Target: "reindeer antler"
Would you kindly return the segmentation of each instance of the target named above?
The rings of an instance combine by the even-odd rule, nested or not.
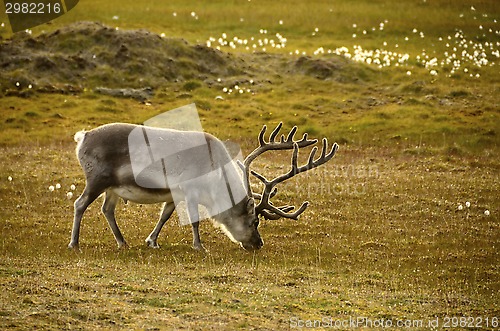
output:
[[[257,215],[261,215],[265,218],[271,220],[275,220],[282,217],[286,218],[297,219],[300,214],[304,212],[308,205],[307,201],[302,204],[297,210],[291,212],[296,207],[287,205],[279,207],[274,206],[269,200],[277,193],[276,185],[289,179],[302,172],[304,172],[319,166],[329,161],[335,154],[338,148],[336,142],[328,152],[328,143],[325,137],[322,142],[322,151],[320,156],[315,161],[314,159],[318,149],[316,145],[311,151],[307,164],[298,167],[298,154],[299,148],[306,147],[311,145],[317,143],[317,139],[309,140],[306,132],[303,136],[301,140],[295,141],[294,136],[297,130],[295,125],[286,138],[283,134],[278,142],[276,138],[282,126],[281,121],[276,128],[270,134],[269,142],[265,141],[264,137],[267,127],[264,125],[259,135],[259,140],[260,146],[250,153],[244,161],[243,167],[246,177],[248,188],[248,192],[251,192],[249,177],[250,173],[263,182],[265,187],[262,194],[251,193],[254,197],[260,199],[259,204],[255,208]],[[293,149],[291,161],[291,168],[289,172],[270,180],[249,168],[252,161],[265,152],[269,150],[286,150]]]

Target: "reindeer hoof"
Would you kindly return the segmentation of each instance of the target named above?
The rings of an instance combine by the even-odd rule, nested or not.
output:
[[[118,247],[120,250],[127,249],[129,248],[128,244],[125,242],[121,243],[120,244],[119,242]]]
[[[208,251],[205,247],[200,244],[196,245],[193,245],[194,250],[201,252],[208,252]]]
[[[68,245],[68,249],[72,249],[79,250],[79,244],[77,243],[70,242]]]
[[[149,247],[155,249],[161,248],[160,247],[157,243],[157,242],[149,238],[148,237],[145,241],[148,246]]]

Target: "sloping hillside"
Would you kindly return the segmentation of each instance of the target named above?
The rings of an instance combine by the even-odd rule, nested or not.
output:
[[[321,79],[354,80],[350,75],[343,77],[341,73],[342,67],[348,65],[357,65],[339,57],[326,60],[303,57],[293,60],[280,55],[258,54],[237,56],[219,51],[202,45],[191,45],[181,38],[166,38],[144,30],[119,30],[93,22],[78,22],[52,32],[33,37],[25,33],[19,34],[0,45],[0,83],[4,94],[15,94],[29,86],[35,91],[46,92],[76,92],[86,87],[104,86],[114,88],[136,88],[164,86],[172,82],[180,82],[195,79],[211,84],[221,78],[242,76],[247,77],[254,77],[258,74],[277,75],[292,74],[307,75]]]

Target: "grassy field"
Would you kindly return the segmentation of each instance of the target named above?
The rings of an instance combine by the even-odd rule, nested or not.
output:
[[[498,71],[500,32],[500,8],[497,1],[396,1],[279,2],[255,1],[208,2],[180,1],[140,4],[130,1],[82,1],[72,11],[52,22],[12,36],[5,16],[0,16],[0,89],[0,328],[5,329],[33,329],[234,330],[238,329],[275,330],[305,327],[370,329],[391,323],[393,329],[442,329],[498,329],[500,263],[499,186],[500,81]],[[191,228],[179,225],[175,213],[160,235],[158,250],[150,249],[143,243],[158,218],[160,205],[119,204],[116,217],[130,248],[119,251],[97,202],[89,208],[82,223],[81,252],[68,250],[74,198],[84,190],[84,178],[74,154],[73,133],[109,122],[141,123],[164,111],[195,102],[205,131],[239,143],[246,154],[257,145],[257,134],[264,123],[272,127],[282,120],[286,130],[297,124],[300,132],[341,144],[332,162],[283,184],[276,202],[299,204],[306,199],[312,203],[299,220],[262,221],[259,229],[265,243],[261,251],[247,254],[206,221],[201,224],[201,237],[208,252],[195,252],[191,247]],[[288,154],[265,155],[255,166],[270,175],[287,170]],[[153,95],[141,100],[110,96],[97,91],[102,87],[139,89],[151,86]],[[359,324],[338,324],[352,320]]]

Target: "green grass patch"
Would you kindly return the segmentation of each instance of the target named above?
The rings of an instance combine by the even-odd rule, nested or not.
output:
[[[291,318],[342,320],[351,317],[428,320],[450,316],[497,317],[499,285],[499,128],[497,64],[455,72],[445,66],[433,77],[416,56],[439,57],[453,48],[458,28],[468,41],[496,43],[499,17],[497,1],[395,1],[281,2],[271,1],[217,2],[172,1],[143,4],[127,0],[119,2],[80,1],[76,8],[49,24],[12,36],[7,27],[0,28],[2,54],[7,60],[0,67],[0,267],[0,326],[4,329],[250,329],[275,330],[291,328]],[[194,252],[191,247],[191,228],[179,225],[175,212],[159,237],[160,250],[149,249],[143,244],[158,218],[160,205],[118,204],[117,220],[131,248],[119,251],[100,209],[100,200],[89,207],[82,224],[80,253],[68,250],[74,200],[83,190],[86,182],[74,154],[74,132],[112,122],[141,123],[163,112],[195,102],[204,130],[224,140],[234,140],[246,154],[258,145],[257,134],[265,123],[269,129],[283,121],[285,132],[298,125],[297,137],[306,132],[313,138],[327,138],[342,145],[332,162],[282,184],[275,199],[277,204],[311,203],[299,220],[261,221],[260,231],[266,246],[255,254],[244,252],[208,222],[201,222],[201,237],[209,252]],[[344,46],[352,51],[354,44],[366,50],[381,49],[410,55],[407,63],[382,68],[331,54],[312,55],[320,47],[328,50]],[[221,51],[204,47],[208,37],[220,38],[223,33],[257,43],[265,38],[277,40],[276,32],[287,38],[286,48],[253,49],[222,47]],[[270,178],[288,169],[290,153],[267,153],[254,167]],[[98,94],[97,89],[139,89],[152,88],[145,100]],[[65,197],[72,184],[77,186],[72,199]],[[308,158],[305,151],[299,154],[300,161]],[[48,191],[58,182],[62,189]]]

